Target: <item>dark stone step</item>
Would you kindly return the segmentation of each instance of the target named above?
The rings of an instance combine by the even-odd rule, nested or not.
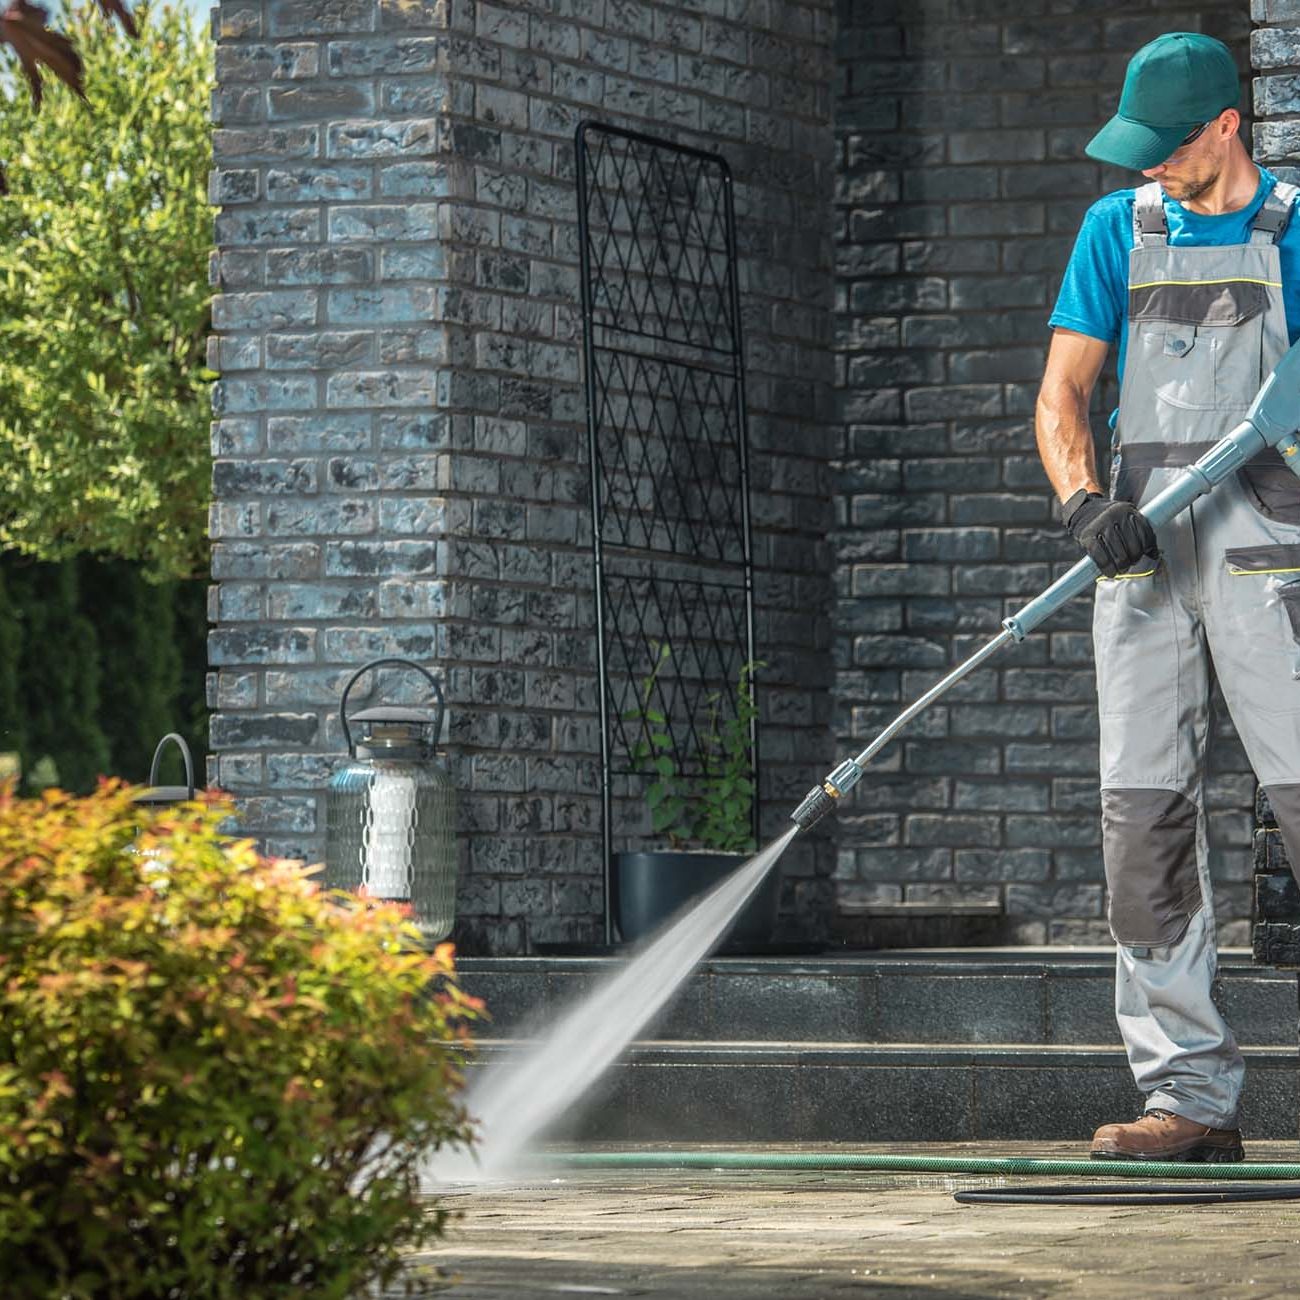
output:
[[[1040,1048],[1024,1045],[875,1045],[652,1042],[641,1045],[611,1070],[549,1138],[560,1141],[832,1142],[1028,1140],[1087,1140],[1100,1124],[1134,1118],[1142,1105],[1121,1051],[1095,1046]],[[1294,1048],[1247,1048],[1248,1081],[1241,1126],[1246,1139],[1295,1139],[1300,1108],[1300,1077]],[[511,1049],[507,1042],[484,1044],[479,1060],[486,1066]]]
[[[1256,787],[1256,825],[1254,836],[1254,896],[1252,946],[1254,958],[1259,963],[1287,970],[1300,969],[1300,892],[1274,815],[1263,787]]]
[[[1013,1043],[1069,1046],[1080,1043],[1119,1044],[1113,1013],[1113,953],[1107,949],[935,951],[930,950],[817,958],[715,958],[701,965],[666,1011],[641,1036],[684,1041],[827,1042],[846,1044],[925,1043]],[[485,999],[493,1019],[479,1031],[486,1039],[533,1031],[582,997],[614,964],[609,958],[463,958],[459,964],[466,990]],[[1216,997],[1243,1046],[1297,1046],[1296,976],[1251,965],[1242,952],[1222,956]]]

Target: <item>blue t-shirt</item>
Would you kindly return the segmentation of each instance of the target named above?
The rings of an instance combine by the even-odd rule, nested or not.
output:
[[[1049,325],[1073,330],[1109,343],[1119,342],[1118,372],[1122,381],[1127,339],[1128,255],[1133,245],[1133,221],[1134,189],[1123,189],[1104,196],[1086,211]],[[1166,196],[1164,204],[1171,246],[1229,245],[1249,242],[1251,221],[1277,182],[1276,176],[1261,167],[1258,191],[1247,206],[1234,212],[1211,216],[1194,213]],[[1300,337],[1300,221],[1294,213],[1279,243],[1284,303],[1290,343]]]

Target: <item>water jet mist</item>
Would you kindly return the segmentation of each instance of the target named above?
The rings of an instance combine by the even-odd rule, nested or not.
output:
[[[432,1182],[449,1182],[508,1179],[525,1163],[529,1148],[546,1128],[573,1106],[608,1069],[711,950],[801,828],[795,824],[672,921],[625,964],[609,974],[599,986],[563,1014],[541,1042],[486,1068],[471,1084],[466,1104],[478,1127],[479,1140],[474,1150],[439,1153],[428,1170]]]

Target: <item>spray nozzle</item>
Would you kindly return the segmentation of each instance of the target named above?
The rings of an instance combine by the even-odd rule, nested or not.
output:
[[[803,830],[807,830],[834,807],[835,801],[851,788],[861,777],[863,771],[855,760],[850,759],[842,763],[819,785],[810,790],[791,817]]]
[[[834,798],[821,784],[812,788],[791,816],[791,820],[797,823],[802,830],[808,830],[834,806]]]

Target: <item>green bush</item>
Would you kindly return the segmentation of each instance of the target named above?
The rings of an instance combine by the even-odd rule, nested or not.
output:
[[[0,568],[0,752],[15,752],[21,754],[26,744],[25,716],[21,701],[21,681],[19,665],[22,648],[22,637],[17,606],[11,594],[2,568]]]
[[[458,1096],[468,1023],[478,1005],[458,991],[448,945],[431,954],[413,949],[414,932],[393,907],[366,908],[320,891],[298,864],[269,860],[217,831],[230,807],[200,802],[154,814],[133,805],[131,788],[109,783],[84,800],[54,790],[27,802],[0,788],[0,1271],[5,1297],[243,1300],[352,1297],[364,1285],[390,1285],[400,1276],[402,1248],[428,1245],[443,1228],[443,1213],[420,1200],[416,1165],[430,1149],[469,1138]]]
[[[157,576],[194,576],[206,571],[206,515],[210,476],[208,380],[205,359],[211,291],[206,279],[213,215],[205,194],[210,164],[211,41],[181,8],[139,9],[140,39],[126,39],[90,8],[77,10],[67,28],[84,60],[86,103],[51,81],[39,113],[20,82],[0,83],[0,128],[9,192],[0,203],[0,547],[50,561],[91,553],[141,561]]]
[[[86,556],[52,565],[0,552],[0,752],[17,752],[27,791],[52,783],[85,794],[105,772],[141,783],[147,779],[154,747],[163,734],[175,730],[186,738],[194,755],[197,784],[203,786],[207,728],[204,688],[206,667],[206,583],[190,580],[152,583],[136,563]],[[162,782],[181,785],[184,772],[174,749],[166,750]]]
[[[109,745],[98,721],[101,677],[98,640],[93,622],[79,609],[80,593],[76,565],[31,565],[4,563],[4,576],[19,645],[17,707],[13,714],[0,713],[0,749],[17,749],[23,756],[24,774],[31,783],[43,759],[53,781],[78,790],[91,790],[97,777],[110,771]],[[19,734],[19,744],[9,743],[10,724]]]
[[[97,722],[109,743],[109,772],[124,779],[145,781],[157,741],[167,732],[183,730],[188,718],[176,716],[182,712],[182,656],[177,641],[175,583],[151,583],[142,579],[138,567],[121,560],[95,560],[82,556],[77,562],[80,612],[94,625],[100,671]],[[187,685],[201,692],[203,684],[201,669]],[[205,784],[201,768],[196,776],[200,788]],[[206,620],[200,615],[200,629],[206,633]],[[175,784],[183,784],[183,775],[177,774]]]

